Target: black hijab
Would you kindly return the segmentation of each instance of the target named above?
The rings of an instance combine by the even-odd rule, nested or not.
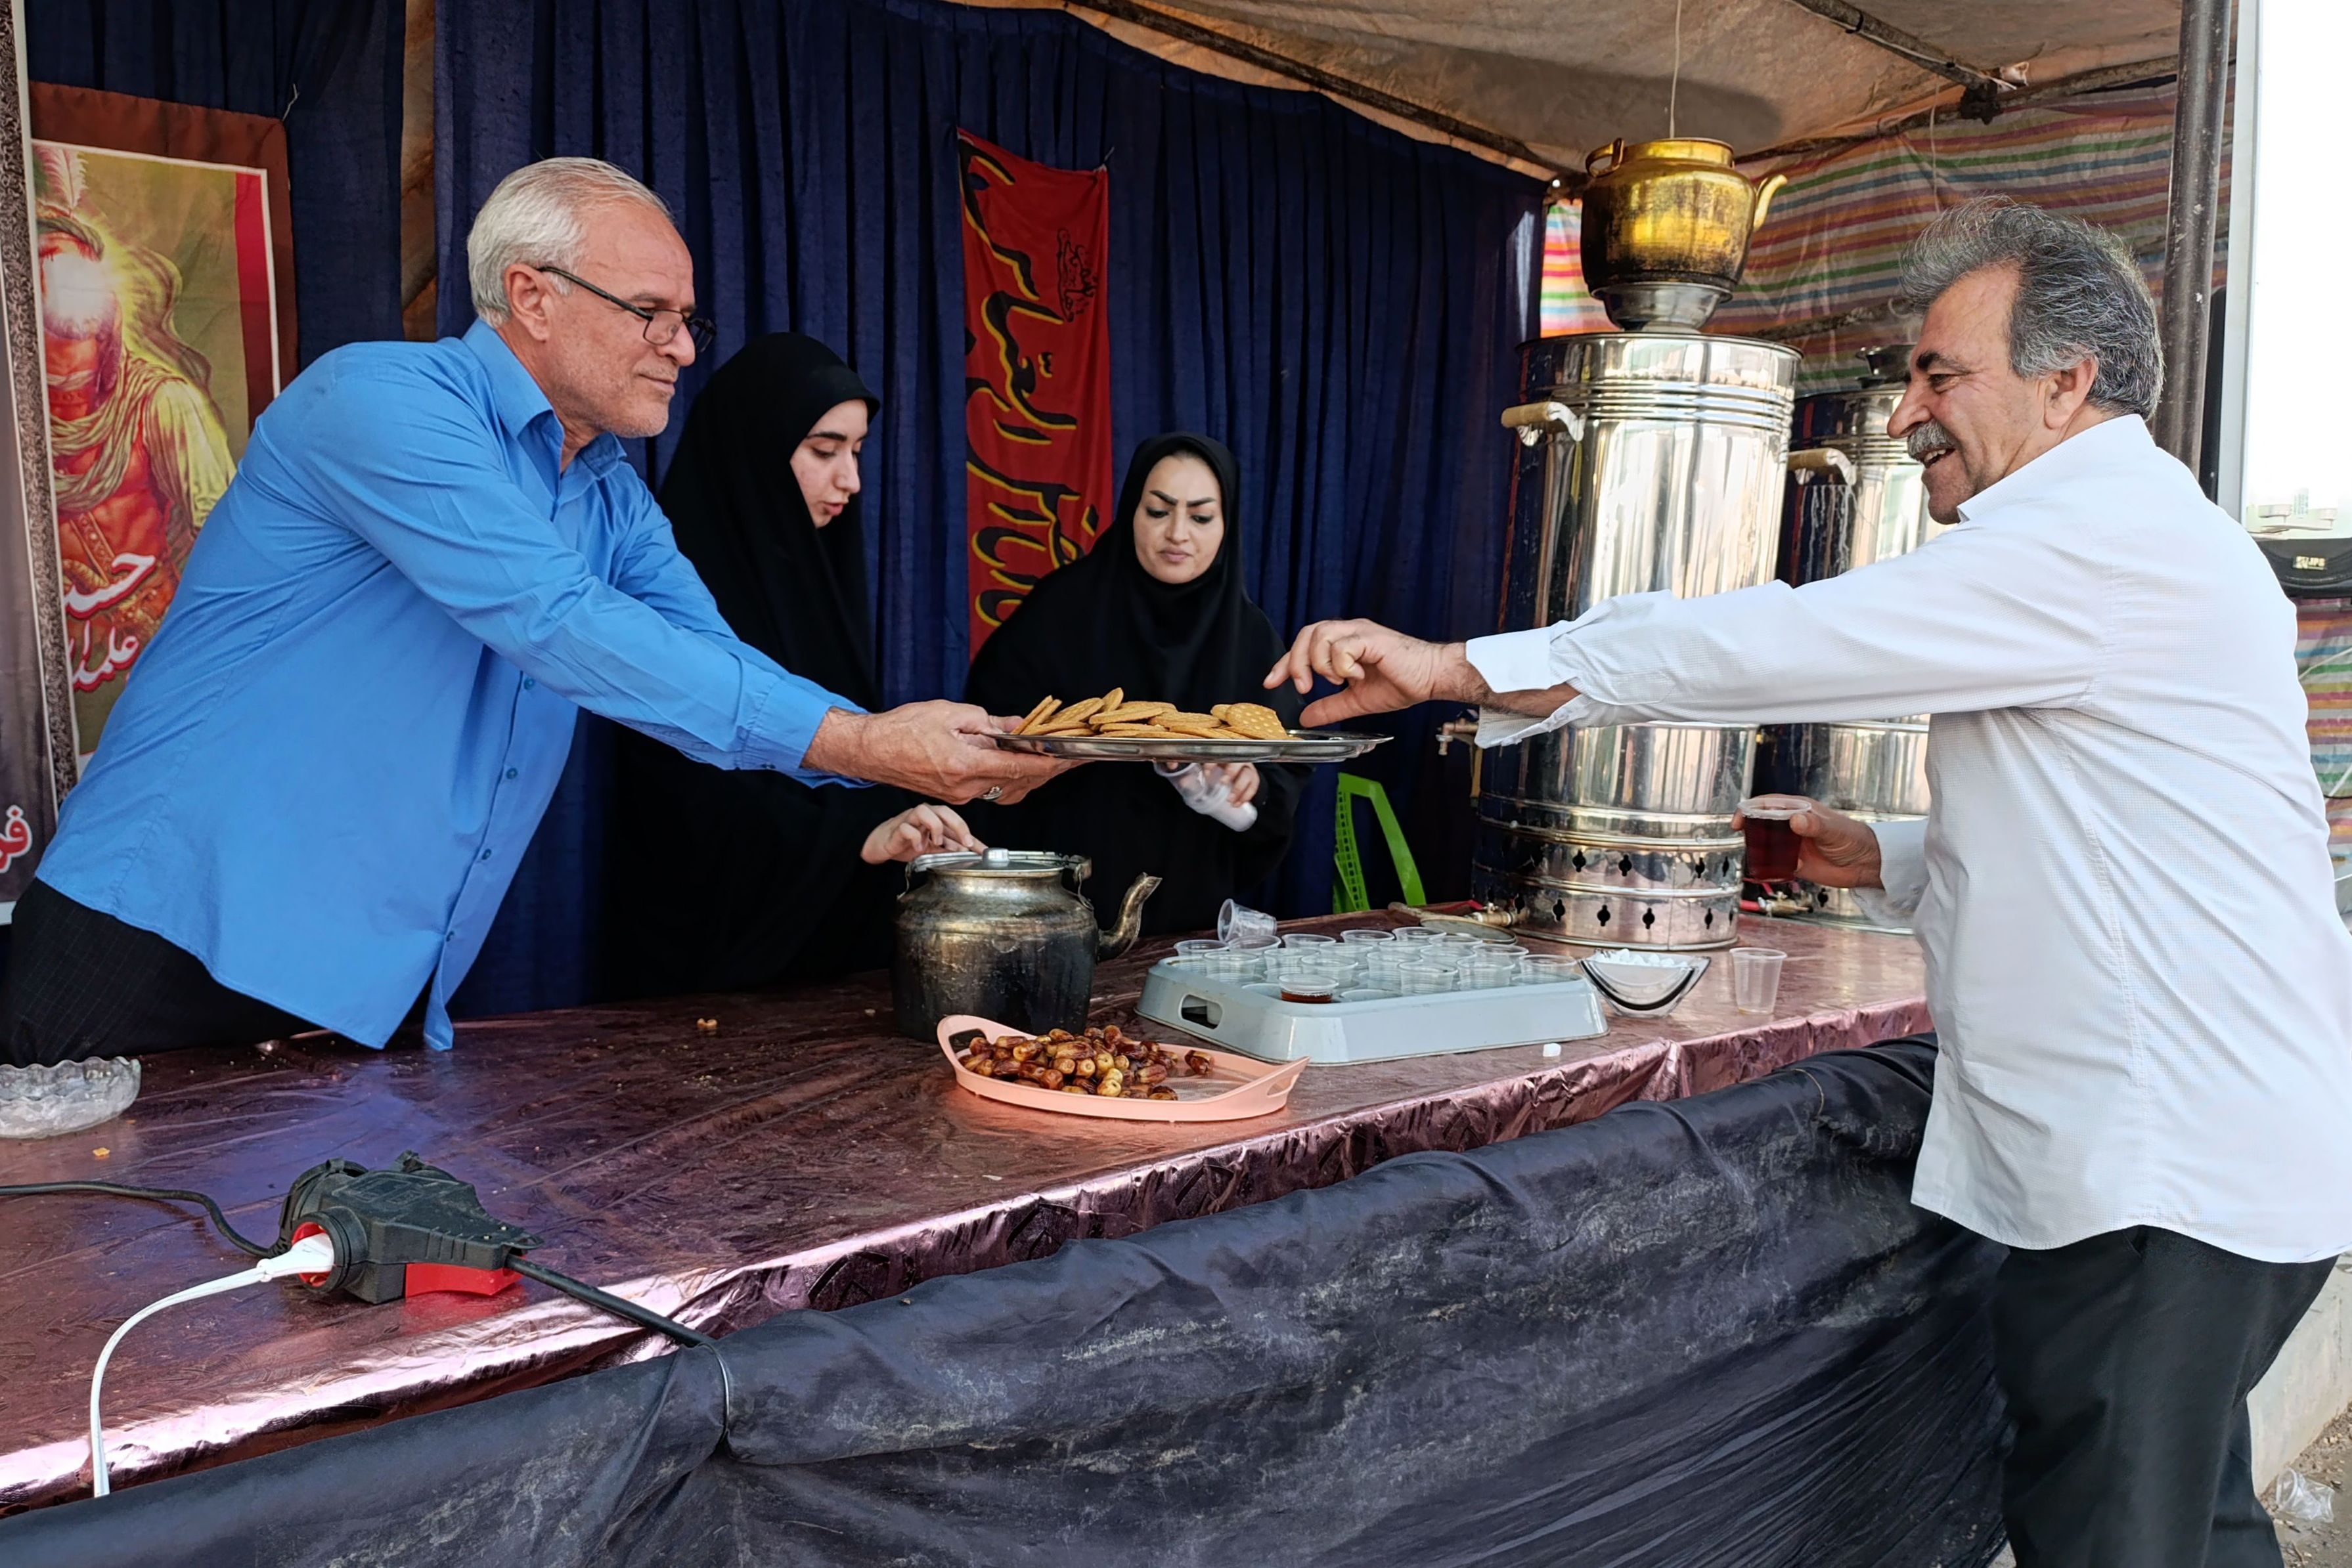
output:
[[[1130,459],[1114,516],[1087,555],[1047,575],[982,648],[969,675],[966,698],[1001,715],[1022,715],[1048,694],[1069,703],[1121,686],[1130,699],[1170,701],[1194,712],[1229,702],[1261,702],[1295,726],[1301,700],[1287,686],[1267,694],[1260,682],[1286,645],[1243,587],[1239,471],[1231,451],[1213,438],[1177,432],[1144,441]],[[974,829],[992,844],[1088,854],[1096,862],[1089,892],[1103,915],[1140,871],[1163,878],[1146,912],[1148,931],[1199,930],[1213,924],[1218,904],[1263,881],[1286,851],[1304,769],[1261,767],[1258,824],[1240,834],[1187,809],[1171,787],[1145,765],[1115,763],[1080,768],[1034,792],[1018,806],[984,812]],[[1133,520],[1153,466],[1178,452],[1200,456],[1217,476],[1224,528],[1216,558],[1198,577],[1183,584],[1162,583],[1145,570],[1136,554]]]
[[[1179,432],[1152,437],[1138,447],[1129,463],[1112,519],[1087,555],[1049,574],[982,648],[971,670],[967,692],[996,711],[1020,713],[1048,693],[1069,703],[1120,685],[1131,698],[1175,702],[1191,712],[1237,700],[1276,704],[1259,685],[1280,649],[1269,620],[1245,595],[1240,561],[1239,475],[1233,455],[1220,441]],[[1210,567],[1191,581],[1170,585],[1150,575],[1137,557],[1132,522],[1153,466],[1176,454],[1192,454],[1205,462],[1217,478],[1224,525],[1221,545]],[[1034,692],[1016,707],[995,707],[992,697]]]
[[[614,800],[606,859],[606,990],[623,996],[745,988],[887,963],[889,915],[902,868],[864,866],[857,851],[872,826],[912,802],[900,790],[807,786],[780,774],[706,767],[631,730],[615,741]],[[805,335],[778,332],[748,344],[717,371],[694,402],[659,497],[679,546],[737,635],[782,665],[868,710],[881,706],[868,619],[859,497],[824,528],[814,523],[789,460],[829,409],[856,400],[877,411],[879,401],[834,351]]]
[[[829,410],[846,402],[864,402],[871,418],[881,405],[853,369],[816,339],[789,332],[767,335],[746,345],[718,370],[694,402],[659,497],[681,550],[710,588],[720,612],[739,637],[792,671],[871,710],[882,704],[873,657],[859,496],[826,527],[817,528],[788,465],[790,456]]]

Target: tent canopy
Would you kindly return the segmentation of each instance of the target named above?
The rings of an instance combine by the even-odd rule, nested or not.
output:
[[[1070,0],[1074,11],[1097,10],[1133,25],[1169,21],[1198,46],[1211,33],[1250,56],[1259,51],[1485,132],[1523,162],[1562,172],[1581,171],[1586,152],[1617,137],[1659,137],[1675,131],[1723,140],[1746,154],[1807,138],[1856,134],[1963,95],[1969,78],[2003,77],[2030,94],[2095,73],[2112,81],[2171,74],[2179,40],[2179,0],[2103,0],[2095,5],[2032,0],[1186,0],[1181,9],[1150,0]],[[1679,10],[1680,76],[1675,80]]]

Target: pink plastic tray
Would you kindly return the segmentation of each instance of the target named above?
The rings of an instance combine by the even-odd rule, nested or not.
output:
[[[969,1030],[981,1030],[990,1038],[1029,1032],[972,1015],[952,1015],[940,1021],[938,1039],[960,1088],[982,1097],[1043,1111],[1097,1118],[1169,1123],[1240,1120],[1270,1114],[1282,1109],[1293,1086],[1308,1063],[1304,1059],[1278,1066],[1185,1042],[1178,1051],[1202,1050],[1213,1062],[1209,1076],[1170,1081],[1183,1098],[1174,1102],[1102,1098],[1046,1090],[1022,1082],[979,1077],[958,1065],[950,1039]]]

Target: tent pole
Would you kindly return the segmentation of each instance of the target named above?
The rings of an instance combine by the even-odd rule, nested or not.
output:
[[[2195,472],[2199,463],[2224,112],[2230,58],[2231,0],[2182,0],[2180,49],[2163,278],[2158,323],[2164,362],[2164,387],[2153,423],[2155,440]]]
[[[1995,101],[2011,89],[2012,84],[1991,73],[1954,58],[1948,50],[1891,25],[1843,0],[1794,0],[1795,4],[1838,25],[1849,33],[1932,73],[1980,93],[1988,102]]]

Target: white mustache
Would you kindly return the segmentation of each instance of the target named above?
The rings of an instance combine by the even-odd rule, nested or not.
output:
[[[1923,462],[1941,452],[1957,449],[1958,440],[1937,422],[1930,420],[1909,432],[1906,437],[1906,449],[1913,460]]]

